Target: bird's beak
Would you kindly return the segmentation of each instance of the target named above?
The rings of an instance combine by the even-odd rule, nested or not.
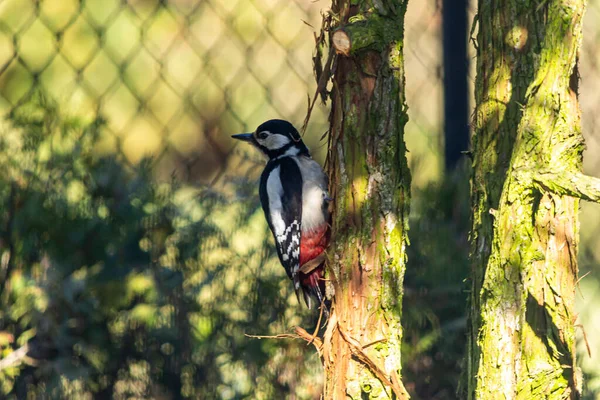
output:
[[[255,142],[254,137],[252,133],[244,133],[240,134],[232,135],[231,137],[235,139],[251,143],[252,144],[256,143]]]

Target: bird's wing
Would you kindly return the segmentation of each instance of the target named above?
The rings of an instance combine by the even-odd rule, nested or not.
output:
[[[267,168],[261,179],[260,194],[265,213],[274,237],[279,258],[289,277],[293,280],[296,293],[300,290],[299,271],[302,213],[302,177],[298,164],[288,157],[284,157]]]

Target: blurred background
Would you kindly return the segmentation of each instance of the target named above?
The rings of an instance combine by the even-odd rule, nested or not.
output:
[[[296,324],[314,330],[317,316],[298,304],[276,256],[257,196],[257,180],[265,161],[253,150],[232,142],[230,134],[251,131],[265,119],[284,118],[301,127],[316,86],[311,59],[329,1],[288,0],[3,0],[0,6],[0,197],[0,398],[231,399],[319,399],[322,382],[320,362],[313,349],[298,339],[256,339],[246,336],[290,333]],[[474,77],[473,46],[468,39],[475,6],[464,0],[422,0],[409,2],[405,31],[406,89],[410,120],[405,131],[412,173],[411,242],[404,297],[404,382],[415,399],[454,399],[465,342],[469,202],[468,170],[460,152],[467,149]],[[581,217],[579,320],[580,364],[586,376],[586,399],[600,398],[600,313],[594,305],[600,303],[600,207],[583,203]],[[586,138],[585,171],[600,177],[600,64],[600,0],[589,0],[580,63],[583,127]],[[328,107],[317,101],[304,138],[319,162],[325,159]]]

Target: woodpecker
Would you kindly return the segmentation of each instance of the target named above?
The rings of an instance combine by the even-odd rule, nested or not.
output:
[[[261,204],[269,226],[273,234],[279,259],[288,276],[293,282],[297,298],[301,290],[306,306],[311,309],[311,297],[316,299],[320,304],[325,304],[323,275],[324,263],[324,251],[328,245],[330,236],[329,221],[330,216],[329,209],[328,178],[318,163],[313,160],[299,133],[291,123],[284,120],[274,119],[263,123],[252,133],[236,134],[233,138],[250,143],[260,150],[269,159],[260,177],[259,193]]]

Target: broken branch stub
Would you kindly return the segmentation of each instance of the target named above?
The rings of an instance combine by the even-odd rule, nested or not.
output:
[[[332,39],[334,47],[337,53],[346,56],[350,56],[351,41],[349,35],[342,29],[341,29],[334,32]]]

